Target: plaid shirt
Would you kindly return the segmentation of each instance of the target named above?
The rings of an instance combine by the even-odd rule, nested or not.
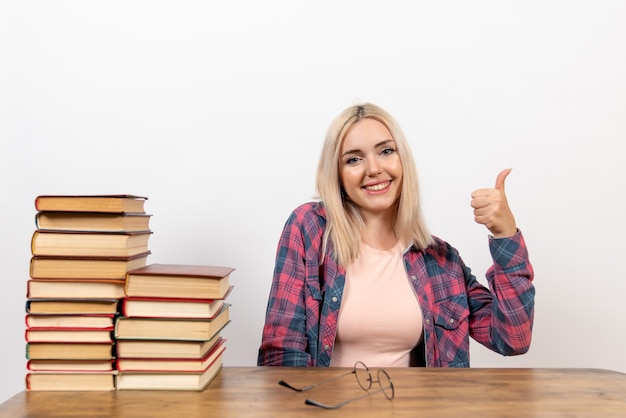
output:
[[[435,236],[435,243],[422,251],[411,247],[404,252],[403,256],[408,278],[416,293],[423,315],[424,334],[423,338],[425,358],[420,360],[428,367],[469,367],[469,336],[494,351],[504,355],[524,354],[530,346],[534,312],[533,272],[522,235],[519,231],[514,237],[488,240],[493,263],[485,274],[491,291],[479,283],[462,261],[457,251],[447,243]],[[337,324],[345,280],[345,270],[332,260],[332,242],[322,258],[321,244],[326,222],[325,210],[321,202],[309,202],[295,209],[286,223],[278,247],[274,276],[267,308],[258,360],[259,366],[329,366],[337,329]]]

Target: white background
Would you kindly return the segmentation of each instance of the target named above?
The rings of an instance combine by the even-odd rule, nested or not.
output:
[[[0,403],[25,388],[24,304],[34,220],[34,198],[40,194],[130,193],[148,196],[147,211],[153,214],[150,262],[209,264],[233,266],[232,323],[227,328],[226,366],[255,366],[278,236],[291,209],[315,196],[314,175],[323,137],[333,116],[357,101],[372,101],[395,115],[410,140],[419,170],[426,217],[432,232],[454,244],[481,281],[489,263],[486,228],[474,223],[469,201],[473,189],[492,186],[500,169],[514,167],[507,183],[508,198],[527,241],[536,274],[536,316],[532,348],[524,357],[503,358],[473,344],[472,367],[592,367],[626,371],[626,289],[624,205],[624,142],[626,131],[626,3],[620,1],[456,1],[436,2],[382,1],[77,1],[4,1],[0,7],[0,181],[1,326],[3,362],[0,383]]]

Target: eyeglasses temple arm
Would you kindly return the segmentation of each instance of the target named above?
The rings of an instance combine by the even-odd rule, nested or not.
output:
[[[370,395],[369,391],[363,395],[350,399],[334,405],[330,405],[319,402],[311,399],[307,399],[305,400],[305,404],[320,407],[324,409],[337,409],[353,401],[361,399],[370,396]]]
[[[318,382],[314,384],[302,387],[296,387],[281,379],[278,383],[280,385],[286,387],[295,391],[302,392],[307,391],[315,387],[326,383],[346,376],[354,373],[354,370],[347,373],[332,377]]]

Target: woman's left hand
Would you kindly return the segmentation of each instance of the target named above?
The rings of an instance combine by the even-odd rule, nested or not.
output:
[[[509,167],[498,174],[494,188],[478,189],[471,194],[472,199],[471,205],[474,209],[474,218],[477,223],[485,225],[495,238],[501,238],[513,236],[517,231],[515,219],[512,212],[509,207],[505,192],[505,179],[511,171]]]

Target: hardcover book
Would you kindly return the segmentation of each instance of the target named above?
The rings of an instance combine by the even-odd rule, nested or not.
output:
[[[52,298],[61,299],[120,299],[124,297],[124,290],[125,280],[35,280],[31,279],[27,281],[27,297],[33,299],[31,306],[35,299],[48,299]]]
[[[200,391],[204,390],[219,373],[222,367],[222,352],[204,371],[200,372],[119,372],[116,377],[116,386],[118,390],[177,390]]]
[[[27,328],[73,328],[78,329],[82,328],[101,329],[113,329],[114,323],[114,314],[102,315],[80,315],[32,314],[27,314],[25,318]]]
[[[77,360],[81,359],[88,360],[105,360],[113,358],[113,347],[112,343],[27,343],[26,348],[26,359],[45,359],[68,360]]]
[[[58,256],[32,256],[30,266],[30,276],[34,279],[115,279],[124,280],[128,271],[134,269],[145,266],[150,250],[130,257],[78,257],[66,256],[62,257]]]
[[[26,367],[30,371],[44,371],[87,372],[96,372],[111,371],[115,370],[113,358],[106,360],[28,360]]]
[[[41,195],[36,197],[35,202],[35,207],[37,211],[59,211],[82,212],[134,213],[144,213],[144,202],[148,199],[146,197],[124,194],[118,195]]]
[[[111,391],[115,390],[115,372],[110,371],[106,372],[31,372],[26,375],[26,389],[30,391]]]
[[[112,343],[113,341],[111,333],[112,329],[103,329],[99,328],[95,329],[78,328],[74,329],[48,328],[27,328],[25,332],[25,340],[30,343],[40,342],[79,343]]]
[[[206,300],[202,299],[159,298],[150,298],[128,297],[123,299],[121,310],[122,315],[126,317],[158,317],[181,318],[199,318],[212,319],[220,310],[224,304],[224,299],[219,299],[215,300],[211,299]]]
[[[42,256],[101,257],[128,257],[148,252],[148,242],[151,232],[147,231],[131,232],[99,232],[38,230],[33,233],[31,241],[31,251],[34,256]]]
[[[121,372],[129,371],[158,372],[195,372],[199,373],[205,370],[214,362],[216,358],[220,356],[225,349],[224,343],[225,339],[220,339],[201,359],[183,358],[118,358],[116,361],[116,369]]]
[[[152,318],[133,318],[121,317],[117,318],[115,326],[115,338],[120,339],[159,339],[163,340],[167,339],[172,340],[207,340],[229,323],[229,305],[225,303],[219,313],[212,319]]]
[[[200,359],[206,355],[209,351],[221,338],[219,331],[214,336],[207,340],[192,341],[178,340],[118,340],[116,344],[117,358],[153,358],[157,359],[168,358],[177,358]]]
[[[229,277],[234,268],[218,266],[188,265],[178,264],[151,264],[144,267],[131,270],[127,273],[125,291],[127,296],[132,297],[179,298],[214,299],[223,299],[230,290]]]
[[[119,298],[103,299],[74,299],[52,298],[31,298],[26,301],[26,314],[44,314],[67,315],[72,315],[79,314],[84,315],[107,314],[118,314]],[[118,288],[123,286],[123,282],[118,283]],[[90,281],[88,284],[95,283]],[[46,281],[45,283],[51,283]]]
[[[141,214],[121,213],[117,214],[109,213],[79,212],[38,212],[35,216],[35,222],[37,229],[42,230],[86,231],[128,232],[139,231],[148,231],[151,215],[147,214]]]

